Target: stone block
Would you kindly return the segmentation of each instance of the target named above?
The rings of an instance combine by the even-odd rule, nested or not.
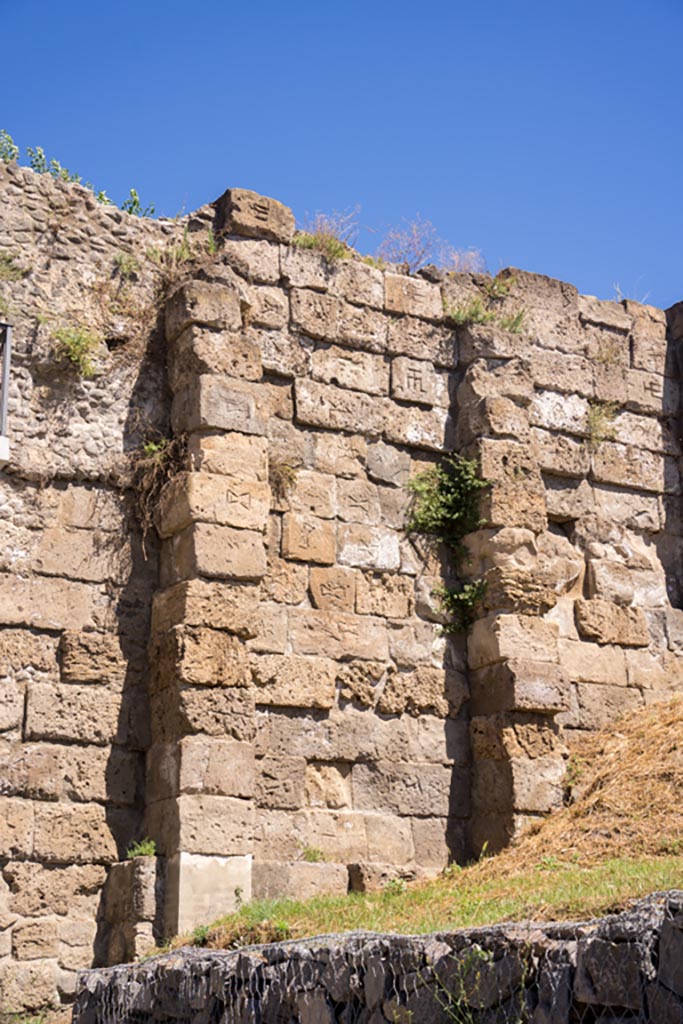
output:
[[[367,454],[367,468],[370,479],[397,487],[403,487],[409,479],[411,463],[410,456],[396,447],[380,442],[368,445]]]
[[[250,678],[248,660],[243,642],[235,636],[220,630],[194,626],[178,626],[163,635],[153,653],[154,661],[151,686],[152,692],[168,686],[188,685],[193,686],[247,686]]]
[[[322,473],[309,470],[296,470],[294,479],[287,489],[287,501],[292,512],[325,518],[334,518],[337,513],[337,482],[336,477],[328,473]]]
[[[376,353],[385,352],[388,326],[387,318],[382,314],[374,310],[363,308],[346,303],[342,303],[340,309],[337,329],[338,333],[336,340],[346,345],[366,351]]]
[[[629,300],[625,300],[625,312],[632,318],[633,324],[631,332],[632,364],[634,368],[663,375],[675,376],[674,360],[669,350],[667,335],[667,321],[665,312],[653,306],[645,305]]]
[[[338,484],[338,516],[346,522],[378,524],[382,518],[378,490],[376,485],[362,479],[353,479],[349,480],[340,480]]]
[[[594,511],[596,499],[596,490],[586,479],[574,479],[562,477],[544,476],[543,481],[545,487],[548,518],[552,521],[559,522],[565,522],[579,518]]]
[[[234,234],[254,238],[261,238],[288,244],[294,235],[295,221],[291,210],[278,201],[249,190],[233,188],[227,190],[216,202],[216,213],[219,230],[227,234]]]
[[[308,587],[309,570],[307,564],[299,564],[271,555],[268,561],[268,572],[261,584],[261,596],[267,599],[288,604],[301,604],[305,599]]]
[[[144,670],[144,650],[123,653],[121,638],[112,634],[66,630],[61,635],[59,646],[60,672],[62,681],[72,683],[103,683],[112,688],[120,688],[131,675],[140,676]]]
[[[245,434],[264,435],[269,412],[278,415],[272,404],[272,394],[266,386],[236,379],[204,374],[178,392],[173,399],[171,416],[174,430],[183,433],[191,433],[198,430],[214,430],[237,431]]]
[[[0,689],[0,733],[12,730],[20,730],[23,722],[24,714],[24,686],[8,679],[3,679]]]
[[[168,359],[169,384],[174,393],[191,384],[196,376],[213,374],[251,381],[259,381],[262,375],[262,364],[261,351],[255,339],[238,330],[230,331],[215,331],[193,324],[184,329],[170,347]]]
[[[0,1005],[9,1009],[20,1008],[27,1011],[32,1010],[43,1011],[45,1007],[59,1004],[59,996],[57,985],[57,961],[53,959],[42,959],[22,962],[9,958],[3,958],[0,962]]]
[[[680,475],[676,461],[668,456],[661,456],[643,449],[627,445],[604,441],[593,451],[591,459],[592,474],[598,482],[634,488],[658,493],[662,492],[676,494],[680,492]]]
[[[116,835],[121,846],[121,854],[133,837],[134,827],[133,817],[125,812],[113,813],[100,804],[39,803],[35,803],[35,825],[33,855],[39,860],[55,864],[96,862],[112,863],[118,859]]]
[[[414,585],[411,578],[386,574],[379,576],[360,574],[357,581],[356,592],[356,611],[360,614],[376,615],[392,618],[406,618],[413,613],[414,601]]]
[[[378,762],[370,764],[355,764],[352,769],[353,806],[358,810],[388,812],[419,817],[428,816],[448,816],[450,809],[450,796],[453,786],[454,769],[449,766],[420,764],[416,765],[395,764],[388,762]],[[467,793],[466,782],[462,788]]]
[[[18,626],[55,631],[67,629],[82,630],[87,628],[94,629],[101,627],[108,603],[104,589],[91,584],[55,578],[24,578],[11,574],[0,573],[0,620],[4,627]]]
[[[34,832],[34,805],[31,801],[2,796],[0,800],[0,857],[7,859],[29,857],[33,854]]]
[[[578,600],[575,604],[577,627],[582,637],[596,641],[601,644],[614,644],[620,646],[635,646],[648,647],[650,639],[647,619],[642,608],[628,608],[595,597],[592,600]]]
[[[438,407],[426,409],[389,403],[385,411],[384,438],[390,442],[428,450],[441,452],[446,448],[452,447],[454,425],[448,408]]]
[[[611,328],[626,334],[631,328],[632,324],[632,317],[624,306],[616,302],[600,300],[590,295],[578,295],[578,311],[582,323]]]
[[[334,474],[340,477],[352,478],[364,474],[367,449],[367,443],[364,437],[339,435],[332,433],[317,433],[312,436],[314,444],[314,451],[313,455],[315,468],[321,472]]]
[[[400,314],[406,314],[427,319],[438,320],[443,317],[443,306],[440,288],[436,285],[422,279],[394,274],[386,273],[384,278],[385,282],[385,307],[390,312]]]
[[[156,592],[153,600],[152,623],[151,635],[167,632],[178,625],[202,626],[209,621],[213,629],[224,629],[245,639],[255,636],[257,628],[256,596],[252,588],[246,586],[238,587],[229,584],[190,580]]]
[[[185,794],[174,799],[160,800],[148,805],[146,829],[149,835],[156,840],[158,852],[163,856],[171,857],[180,852],[213,856],[247,855],[253,850],[254,810],[253,801],[224,796],[204,794]]]
[[[288,512],[283,518],[282,553],[285,558],[320,564],[334,564],[336,556],[336,526],[334,522],[309,515],[301,515]]]
[[[274,809],[299,810],[304,804],[304,776],[306,763],[303,757],[266,757],[256,762],[256,783],[255,796],[257,806]]]
[[[309,762],[305,769],[305,805],[314,808],[343,809],[350,809],[352,805],[352,766],[347,763]]]
[[[426,360],[450,370],[454,369],[458,364],[458,343],[453,329],[408,316],[389,319],[386,345],[387,351],[393,354],[409,356],[414,359]]]
[[[53,957],[57,955],[58,939],[57,918],[42,917],[37,920],[29,920],[16,924],[12,931],[12,954],[16,960],[33,960]]]
[[[436,372],[433,365],[427,362],[401,356],[391,360],[391,394],[394,399],[431,406],[450,406],[449,386],[449,374],[441,372]]]
[[[166,571],[162,575],[162,582],[167,585],[196,576],[216,577],[247,581],[258,581],[265,575],[267,568],[264,540],[261,532],[203,523],[197,523],[186,528],[168,540],[164,556],[166,560]]]
[[[260,603],[258,613],[258,635],[247,643],[248,652],[263,653],[284,653],[287,648],[288,618],[288,609],[280,604],[272,603]]]
[[[644,705],[644,700],[640,690],[622,685],[600,684],[592,683],[578,683],[577,694],[579,710],[579,727],[585,729],[599,729],[614,722],[622,715]]]
[[[296,408],[296,422],[314,427],[355,432],[360,434],[379,435],[384,427],[384,403],[373,396],[308,380],[297,380],[295,386]]]
[[[478,669],[500,661],[517,660],[522,650],[529,661],[548,662],[558,662],[558,625],[529,616],[521,616],[503,613],[491,615],[476,621],[473,626],[468,641],[468,661],[470,669]]]
[[[626,411],[620,411],[615,416],[611,423],[615,442],[638,448],[644,448],[653,452],[679,456],[681,451],[680,444],[675,433],[667,421],[651,416],[645,416]]]
[[[114,742],[125,743],[128,738],[127,725],[122,719],[122,699],[120,694],[101,686],[61,685],[33,683],[28,686],[25,733],[28,740],[44,739],[81,742],[104,745]]]
[[[171,537],[196,521],[255,530],[264,530],[267,521],[271,498],[270,488],[266,482],[247,481],[243,482],[217,474],[191,472],[178,474],[167,483],[160,494],[156,517],[157,530],[162,538]]]
[[[335,666],[328,656],[310,657],[267,655],[252,658],[252,672],[255,689],[254,698],[258,704],[291,707],[307,707],[327,709],[333,706],[335,698]],[[327,649],[324,654],[333,653]],[[316,653],[309,650],[304,653]],[[308,643],[309,648],[315,645]]]
[[[472,402],[461,411],[456,421],[456,431],[457,447],[463,447],[482,437],[506,437],[518,440],[527,438],[529,434],[529,417],[527,411],[508,398],[487,397]]]
[[[315,380],[375,395],[387,395],[389,387],[389,368],[380,355],[334,346],[317,348],[311,357],[311,376]]]
[[[141,761],[137,753],[117,747],[110,748],[58,743],[9,743],[0,741],[0,776],[3,780],[4,795],[46,800],[69,799],[79,801],[110,801],[128,806],[134,803],[141,788]]]
[[[372,812],[364,815],[364,831],[367,841],[367,849],[366,859],[371,862],[385,862],[389,860],[398,866],[414,863],[414,851],[411,819],[396,815]],[[347,862],[354,859],[349,857]]]
[[[333,266],[329,284],[330,291],[351,303],[381,309],[384,304],[384,277],[382,271],[357,259],[340,260]]]
[[[202,733],[211,736],[231,737],[243,741],[251,741],[254,736],[254,704],[252,692],[243,688],[186,687],[174,692],[169,689],[151,700],[152,731],[155,741],[161,743],[174,742],[184,735]]]
[[[299,900],[306,900],[321,896],[345,896],[349,888],[347,864],[298,862],[288,863],[273,861],[256,861],[252,867],[253,898],[258,900],[285,898]]]
[[[195,473],[220,474],[230,477],[236,477],[242,482],[266,482],[268,478],[268,444],[266,438],[262,437],[231,432],[226,434],[212,435],[192,434],[188,440],[188,464]]]
[[[275,287],[262,287],[250,287],[247,296],[247,306],[245,314],[245,320],[250,327],[255,326],[273,330],[284,328],[289,318],[289,306],[286,293],[282,289]]]
[[[250,854],[231,856],[209,856],[186,852],[179,852],[170,858],[167,869],[166,896],[164,919],[164,934],[183,934],[218,917],[235,911],[243,901],[248,902],[252,897],[252,859]]]
[[[430,713],[441,717],[456,716],[468,695],[466,680],[463,674],[454,670],[419,664],[412,672],[398,672],[389,676],[377,705],[380,713],[393,715],[406,713],[415,716]]]
[[[87,915],[96,909],[100,893],[106,877],[106,869],[101,865],[91,864],[62,867],[41,865],[35,862],[14,860],[3,867],[3,875],[11,888],[11,911],[23,917],[39,917],[52,914],[64,915],[68,913],[81,914],[84,910]]]
[[[668,600],[663,573],[652,570],[633,570],[621,562],[604,559],[588,559],[588,588],[590,597],[599,597],[623,606],[633,605],[637,607],[654,608],[666,606]]]
[[[303,289],[294,288],[290,294],[292,326],[294,330],[300,330],[309,337],[319,340],[334,341],[338,339],[339,331],[339,322],[342,306],[342,302],[337,298],[330,295]]]
[[[593,363],[582,355],[550,351],[534,348],[532,355],[533,377],[537,388],[588,398],[592,398],[595,392]]]
[[[575,641],[561,638],[558,642],[560,665],[568,679],[572,682],[605,683],[622,686],[627,686],[625,654],[619,647],[598,645],[581,641]]]
[[[307,337],[290,334],[287,330],[252,330],[250,332],[250,337],[258,347],[261,354],[263,369],[268,372],[289,379],[309,376],[311,357],[315,346],[313,341]]]
[[[352,523],[348,524],[340,524],[338,531],[338,562],[342,565],[380,571],[397,570],[400,564],[399,539],[397,532],[384,529],[378,526]]]
[[[563,432],[583,436],[587,434],[587,420],[589,408],[589,402],[578,395],[562,395],[553,391],[539,391],[534,395],[529,408],[529,417],[532,425],[546,430]]]
[[[659,374],[637,369],[626,370],[624,392],[617,401],[624,404],[626,408],[635,412],[659,416],[676,416],[680,409],[680,389],[670,378],[666,378]]]
[[[97,934],[98,926],[96,920],[75,920],[68,918],[59,922],[57,956],[59,964],[62,969],[59,976],[59,987],[62,994],[66,992],[64,975],[82,969],[84,965],[90,964],[93,959],[93,950]],[[155,944],[150,924],[149,942],[145,948],[145,952],[149,951]],[[76,979],[74,974],[73,978],[74,984]]]
[[[539,467],[542,471],[561,477],[582,477],[587,475],[591,464],[591,453],[585,442],[559,434],[552,433],[534,427],[531,431],[532,452]]]
[[[170,297],[165,308],[165,318],[166,336],[169,343],[173,343],[185,329],[194,324],[219,330],[236,331],[240,330],[242,323],[239,295],[236,290],[224,284],[207,282],[196,279],[181,285]]]
[[[470,674],[471,702],[471,714],[476,715],[492,715],[498,712],[508,711],[531,712],[554,715],[569,708],[570,684],[559,665],[546,662],[519,661],[509,660],[486,667]]]
[[[310,570],[310,593],[313,606],[317,609],[324,611],[334,611],[353,612],[355,608],[356,583],[360,575],[354,570],[335,567],[325,568],[312,566]]]
[[[338,612],[303,609],[292,609],[290,615],[290,641],[294,654],[319,655],[340,659],[353,658],[384,661],[388,660],[388,650],[386,624],[384,620],[368,616],[361,617]]]
[[[255,767],[253,749],[250,743],[215,737],[187,736],[178,743],[165,746],[154,745],[148,755],[148,800],[156,800],[177,796],[182,793],[203,793],[215,795],[249,798],[255,794]]]
[[[267,284],[276,284],[280,277],[280,269],[279,250],[278,246],[267,241],[248,240],[244,238],[223,238],[221,244],[221,251],[227,263],[237,274],[251,282]]]

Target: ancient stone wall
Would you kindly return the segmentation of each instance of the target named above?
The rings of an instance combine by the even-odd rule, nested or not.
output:
[[[344,891],[437,873],[449,861],[506,843],[525,821],[558,806],[572,730],[593,728],[680,686],[680,579],[678,313],[580,296],[573,287],[533,274],[409,276],[352,258],[334,263],[293,243],[293,214],[277,202],[237,189],[180,223],[141,221],[98,205],[87,191],[9,166],[2,169],[1,245],[26,275],[0,284],[15,330],[9,465],[3,473],[0,605],[2,674],[0,991],[6,1005],[18,1004],[21,992],[68,993],[76,965],[131,957],[157,936],[205,922],[250,897]],[[487,586],[469,637],[444,634],[435,587],[455,576],[447,552],[406,534],[408,480],[453,448],[477,459],[490,486],[481,503],[485,526],[467,538],[466,573]],[[169,432],[177,454],[156,505],[156,530],[140,536],[131,466],[144,445],[152,456]],[[63,323],[84,323],[101,338],[92,379],[80,379],[57,345]],[[157,843],[158,861],[110,865],[143,835]]]

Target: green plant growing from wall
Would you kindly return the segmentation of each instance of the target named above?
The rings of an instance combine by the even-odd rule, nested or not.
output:
[[[139,262],[132,254],[124,253],[117,253],[114,258],[114,262],[120,278],[124,281],[129,281],[134,279],[140,271],[140,266]]]
[[[155,210],[155,206],[151,203],[143,207],[137,191],[131,187],[128,197],[121,203],[121,209],[125,212],[138,217],[150,217],[154,215]]]
[[[444,316],[447,322],[455,326],[465,326],[490,323],[495,319],[495,313],[487,308],[480,297],[475,297],[468,302],[455,305],[444,303]]]
[[[100,338],[85,328],[74,326],[57,327],[53,332],[53,337],[58,341],[58,354],[69,361],[83,379],[94,377],[96,369],[93,356],[100,346]]]
[[[619,402],[589,401],[586,422],[588,437],[587,441],[588,447],[591,451],[596,451],[603,442],[614,440],[616,427],[614,421],[620,409]]]
[[[526,315],[526,310],[522,308],[513,314],[499,318],[498,322],[501,327],[508,332],[518,334],[522,333],[524,322]]]
[[[306,863],[321,863],[325,859],[323,851],[315,847],[309,846],[305,846],[302,851],[300,859]]]
[[[19,155],[19,149],[15,144],[11,136],[3,129],[0,132],[0,159],[3,163],[7,164],[17,159]]]
[[[358,208],[342,213],[336,211],[331,214],[318,213],[311,219],[306,220],[301,231],[294,236],[292,243],[295,247],[319,251],[331,265],[340,260],[351,258],[353,254],[353,247],[358,231],[357,220]]]
[[[445,456],[440,464],[417,473],[407,484],[413,497],[407,524],[408,531],[437,539],[446,544],[453,554],[457,567],[464,557],[463,537],[484,525],[479,513],[479,503],[482,492],[489,484],[478,476],[477,462],[454,454]],[[443,629],[447,632],[463,632],[473,623],[477,604],[485,593],[485,580],[466,580],[453,588],[442,586],[435,589],[439,610],[450,619]]]
[[[24,278],[30,272],[17,265],[12,255],[7,252],[0,252],[0,281],[15,282]]]
[[[151,857],[156,856],[156,844],[154,840],[147,837],[141,840],[131,843],[126,850],[126,859],[132,859],[138,857]]]

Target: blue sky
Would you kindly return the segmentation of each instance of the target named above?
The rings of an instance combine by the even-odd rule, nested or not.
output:
[[[665,306],[683,298],[683,206],[680,193],[683,158],[683,75],[679,69],[683,19],[682,0],[602,0],[451,2],[273,2],[122,0],[116,4],[57,4],[43,0],[0,0],[3,47],[0,123],[22,148],[37,145],[121,202],[132,185],[163,214],[172,216],[214,199],[228,186],[248,187],[285,201],[297,216],[360,206],[360,249],[373,252],[384,230],[419,212],[454,246],[480,248],[492,272],[511,264],[569,280],[585,292],[612,299],[617,283],[623,295]]]

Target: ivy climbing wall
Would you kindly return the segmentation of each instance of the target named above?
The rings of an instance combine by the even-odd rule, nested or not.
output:
[[[391,879],[433,876],[449,862],[504,845],[524,824],[561,803],[565,761],[575,730],[591,729],[679,688],[682,627],[678,346],[683,316],[632,303],[600,302],[563,283],[520,271],[450,277],[430,269],[416,277],[351,258],[333,261],[296,243],[292,212],[274,200],[236,189],[179,223],[145,222],[99,206],[86,190],[10,166],[0,168],[8,201],[2,209],[0,243],[21,273],[0,286],[17,339],[10,416],[11,461],[0,477],[3,530],[0,552],[0,780],[0,1006],[39,1005],[72,990],[75,967],[134,956],[163,934],[196,926],[250,898],[370,889]],[[463,538],[467,555],[456,565],[449,549],[407,530],[414,481],[454,450],[473,460],[490,486],[480,495],[481,526]],[[458,588],[464,580],[477,585],[468,634],[450,633],[438,587]],[[65,329],[88,329],[94,375],[83,377],[64,346]],[[130,842],[150,837],[158,857],[124,860]]]

